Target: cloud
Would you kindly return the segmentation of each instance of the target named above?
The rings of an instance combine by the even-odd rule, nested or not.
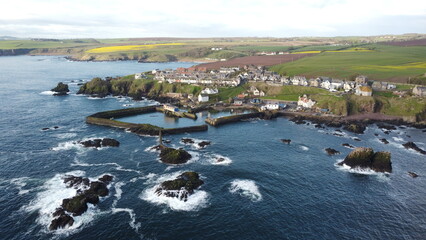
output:
[[[98,38],[133,37],[174,36],[178,37],[249,36],[273,36],[277,37],[306,36],[364,35],[390,33],[396,34],[410,32],[426,33],[426,5],[425,1],[413,0],[407,0],[403,2],[394,0],[359,0],[355,1],[345,0],[322,0],[318,1],[306,0],[262,0],[219,0],[215,1],[189,0],[174,1],[166,0],[147,1],[89,0],[16,0],[4,5],[0,17],[0,35],[12,35],[22,37],[50,37],[63,38],[94,37]]]

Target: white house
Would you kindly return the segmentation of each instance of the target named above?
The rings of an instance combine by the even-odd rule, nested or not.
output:
[[[368,86],[362,86],[358,85],[355,89],[355,95],[362,96],[372,96],[372,88]]]
[[[267,103],[266,105],[262,106],[261,105],[261,110],[278,110],[280,107],[278,103]]]
[[[136,73],[135,75],[135,79],[143,79],[141,78],[145,75],[142,73]]]
[[[202,89],[201,94],[205,95],[216,94],[218,93],[218,89],[217,88],[211,89],[212,88],[207,88],[203,90]],[[201,83],[204,83],[205,85],[206,82],[201,81]]]
[[[316,102],[311,99],[310,99],[305,95],[301,96],[303,97],[299,97],[299,99],[297,103],[297,105],[305,108],[312,108],[315,104]]]
[[[329,80],[325,80],[320,84],[321,88],[328,89],[330,89],[331,85],[331,82]]]
[[[354,82],[350,82],[346,81],[343,85],[343,88],[345,92],[347,92],[351,91],[354,87],[355,83]]]
[[[204,95],[200,94],[198,97],[198,102],[208,102],[209,100],[209,96],[208,95]]]

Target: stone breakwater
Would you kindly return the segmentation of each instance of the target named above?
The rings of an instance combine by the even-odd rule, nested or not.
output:
[[[86,119],[86,123],[97,125],[120,128],[128,129],[130,132],[141,135],[149,135],[154,136],[159,135],[160,130],[164,134],[176,134],[188,132],[208,131],[208,125],[202,125],[186,127],[178,128],[164,128],[149,124],[140,124],[130,123],[114,120],[114,118],[118,118],[154,112],[158,111],[159,107],[157,104],[153,106],[121,109],[96,113],[87,117]]]
[[[251,113],[235,115],[228,116],[216,118],[208,118],[204,121],[207,123],[213,126],[217,126],[229,123],[236,122],[246,119],[262,117],[266,114],[262,112],[254,112],[256,113]]]

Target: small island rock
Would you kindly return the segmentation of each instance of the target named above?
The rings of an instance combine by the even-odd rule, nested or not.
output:
[[[61,82],[59,82],[57,86],[54,88],[50,90],[56,93],[52,94],[55,96],[60,96],[67,95],[69,91],[68,85]]]
[[[195,172],[184,172],[174,180],[164,181],[156,190],[157,195],[164,195],[168,197],[174,197],[187,202],[187,198],[193,193],[195,189],[199,188],[204,182],[199,178],[199,174]]]
[[[349,153],[343,161],[339,163],[340,166],[344,164],[352,168],[369,168],[377,172],[392,172],[391,159],[391,154],[388,152],[378,152],[374,153],[373,148],[368,148],[360,147],[355,149],[350,153]]]

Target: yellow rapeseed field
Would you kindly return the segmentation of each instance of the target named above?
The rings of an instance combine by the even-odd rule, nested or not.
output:
[[[134,51],[152,49],[161,46],[175,46],[184,45],[184,43],[165,43],[163,44],[156,44],[136,45],[131,45],[117,46],[103,47],[91,49],[86,51],[86,53],[104,53],[119,52]]]
[[[311,51],[307,51],[295,52],[290,53],[292,54],[310,54],[317,53],[321,53],[321,51],[315,50]]]
[[[411,63],[402,65],[374,65],[362,66],[356,67],[356,69],[363,70],[374,69],[379,70],[377,69],[384,70],[399,70],[418,69],[426,69],[426,62],[413,62],[415,63]]]

